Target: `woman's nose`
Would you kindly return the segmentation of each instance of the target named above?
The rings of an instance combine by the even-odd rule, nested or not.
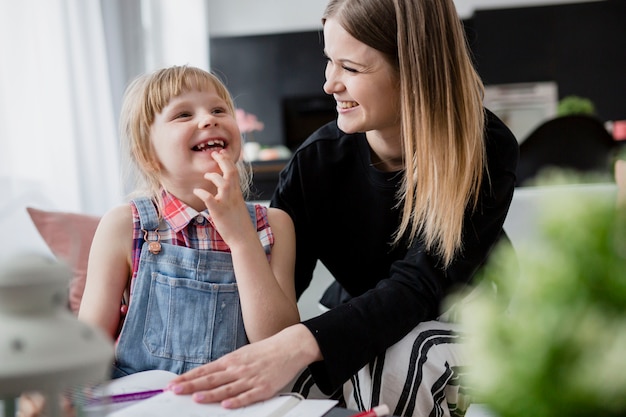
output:
[[[325,81],[323,85],[323,90],[328,94],[332,94],[342,89],[342,85],[339,80],[339,79],[333,70],[331,64],[329,63],[326,68],[325,73]]]
[[[328,79],[326,79],[323,85],[323,91],[324,89],[325,93],[330,94],[332,95],[334,91],[333,87],[332,89],[332,84],[330,80]]]

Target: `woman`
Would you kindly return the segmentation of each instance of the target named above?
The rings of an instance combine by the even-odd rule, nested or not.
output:
[[[462,28],[452,0],[330,0],[323,17],[325,49],[328,60],[324,90],[337,100],[338,119],[315,132],[299,149],[282,173],[272,204],[290,214],[296,226],[296,284],[298,295],[308,286],[316,261],[320,259],[352,298],[324,314],[288,328],[267,339],[245,347],[176,379],[170,388],[177,393],[194,393],[198,402],[222,401],[225,407],[238,407],[273,395],[306,366],[321,390],[327,394],[343,385],[348,408],[366,409],[379,403],[388,403],[394,415],[463,415],[468,400],[459,394],[458,378],[461,367],[471,363],[464,355],[457,325],[438,320],[445,297],[460,286],[471,284],[475,273],[504,234],[502,228],[513,194],[518,153],[517,141],[503,123],[482,107],[482,84],[473,67]]]

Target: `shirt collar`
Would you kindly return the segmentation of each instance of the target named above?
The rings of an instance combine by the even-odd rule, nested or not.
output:
[[[163,218],[172,230],[177,233],[184,229],[192,221],[200,215],[212,224],[212,221],[208,212],[205,208],[201,213],[186,204],[170,193],[164,190],[163,191],[163,199],[164,207]]]

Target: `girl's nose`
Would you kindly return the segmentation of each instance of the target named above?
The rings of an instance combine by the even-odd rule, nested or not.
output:
[[[208,114],[200,118],[199,124],[199,128],[207,128],[212,126],[213,125],[217,126],[217,120],[213,115],[209,114]]]

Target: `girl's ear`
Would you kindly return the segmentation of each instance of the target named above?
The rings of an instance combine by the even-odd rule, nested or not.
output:
[[[147,172],[152,173],[159,173],[161,170],[161,166],[156,153],[153,147],[152,143],[150,143],[150,150],[146,153],[145,158],[145,164]]]
[[[141,164],[142,168],[146,173],[151,174],[159,173],[161,169],[160,163],[158,161],[154,155],[150,155],[143,158]]]
[[[150,172],[156,173],[160,172],[161,168],[160,163],[156,160],[154,159],[150,161],[148,165],[148,170],[149,168]]]

